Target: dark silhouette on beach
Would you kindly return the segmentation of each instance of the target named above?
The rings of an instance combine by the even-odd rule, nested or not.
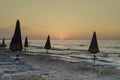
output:
[[[51,49],[50,37],[49,35],[48,35],[46,43],[44,47],[47,51],[48,54],[48,50]]]
[[[46,43],[44,47],[46,50],[47,48],[47,53],[49,49],[51,49],[50,37],[49,35],[48,35]]]
[[[25,50],[26,52],[26,47],[28,47],[28,38],[26,36],[24,44]]]
[[[46,53],[47,55],[48,54],[48,50],[51,49],[50,36],[48,35],[46,43],[44,47],[47,51]],[[46,54],[45,58],[46,62],[47,60],[47,56]]]
[[[90,45],[88,50],[89,52],[94,54],[94,65],[95,63],[96,58],[97,58],[95,54],[99,52],[98,44],[97,41],[96,32],[94,32],[93,35]]]
[[[15,51],[22,51],[23,47],[22,46],[22,42],[21,35],[20,24],[19,20],[17,20],[16,25],[15,31],[10,44],[10,48],[9,49],[14,52]]]
[[[23,48],[22,45],[21,33],[20,26],[20,21],[18,20],[17,19],[15,31],[11,41],[10,44],[10,45],[9,49],[13,52],[14,52],[18,51],[16,55],[16,60],[19,60],[20,53],[18,52],[21,52]]]
[[[7,45],[5,43],[5,39],[3,37],[2,44],[1,43],[0,47],[6,47]]]

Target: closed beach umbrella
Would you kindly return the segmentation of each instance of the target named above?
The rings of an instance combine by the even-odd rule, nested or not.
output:
[[[44,47],[44,48],[48,50],[51,49],[50,37],[49,35],[48,35],[46,43]]]
[[[14,52],[15,51],[22,51],[23,47],[22,46],[22,42],[21,35],[20,24],[19,20],[17,20],[16,25],[15,31],[10,44],[10,50]]]
[[[94,54],[94,63],[95,65],[96,55],[95,54],[99,52],[98,44],[97,41],[96,32],[94,32],[93,35],[90,45],[88,50],[89,52]]]
[[[44,47],[47,51],[48,54],[48,50],[51,49],[50,36],[48,35],[46,43]],[[47,56],[45,57],[46,59],[47,62]]]
[[[6,47],[7,45],[5,43],[5,39],[3,37],[2,43],[2,47]]]
[[[5,39],[3,38],[2,43],[3,47],[5,44]]]
[[[24,44],[25,50],[26,52],[26,47],[28,47],[28,40],[26,36]]]
[[[6,47],[5,43],[5,39],[3,37],[2,44],[0,44],[0,47]]]
[[[11,41],[10,43],[10,47],[9,48],[12,52],[19,51],[21,52],[23,48],[22,45],[21,33],[20,26],[20,21],[18,20],[17,19],[15,31]],[[18,59],[18,56],[21,54],[16,54],[16,59]]]

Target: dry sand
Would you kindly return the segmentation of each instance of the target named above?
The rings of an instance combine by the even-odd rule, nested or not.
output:
[[[100,74],[98,70],[92,71],[91,70],[91,66],[88,66],[88,63],[73,63],[67,62],[57,59],[53,58],[55,59],[48,57],[46,62],[45,58],[44,60],[43,58],[45,57],[41,56],[24,56],[26,60],[31,62],[32,63],[36,64],[43,68],[45,70],[50,71],[50,74],[45,77],[45,80],[120,80],[120,76],[119,76],[120,74],[116,72],[120,72],[120,71],[116,70],[109,72],[111,70],[102,71]]]
[[[49,57],[47,57],[47,61],[46,62],[45,56],[40,55],[38,56],[28,54],[24,52],[23,53],[22,58],[23,60],[28,62],[34,65],[37,65],[38,66],[45,71],[48,71],[48,74],[31,73],[26,73],[22,74],[22,73],[15,75],[13,74],[11,78],[8,78],[9,76],[2,78],[3,76],[0,77],[0,80],[120,80],[120,76],[119,76],[120,71],[116,70],[109,72],[111,70],[105,71],[104,71],[100,73],[99,72],[98,70],[92,71],[91,70],[91,65],[90,67],[88,63],[72,63],[61,60],[55,58]],[[8,51],[1,49],[0,48],[0,52],[8,54],[11,53],[13,57],[14,54],[9,51]]]

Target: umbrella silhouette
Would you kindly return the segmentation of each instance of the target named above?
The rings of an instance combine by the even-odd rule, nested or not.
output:
[[[7,45],[5,43],[5,39],[3,37],[2,44],[1,43],[0,47],[6,47]]]
[[[18,20],[17,19],[15,31],[11,41],[10,44],[10,45],[9,49],[13,52],[17,51],[21,52],[23,48],[22,45],[21,33],[20,26],[20,21]],[[17,54],[16,56],[16,60],[17,59],[20,54]]]
[[[26,36],[24,44],[25,50],[26,52],[26,47],[28,47],[28,38]]]
[[[46,43],[44,47],[46,50],[47,48],[47,52],[48,54],[48,50],[51,49],[50,37],[49,35],[48,35]]]
[[[46,53],[48,53],[48,50],[51,49],[50,36],[48,35],[46,43],[44,47],[47,51]],[[47,56],[45,57],[46,59],[47,62]]]
[[[89,52],[94,54],[94,63],[95,65],[96,55],[95,54],[99,52],[98,44],[97,41],[96,32],[94,32],[93,35],[90,45],[88,50]]]
[[[5,39],[3,38],[2,44],[4,47],[5,43]]]

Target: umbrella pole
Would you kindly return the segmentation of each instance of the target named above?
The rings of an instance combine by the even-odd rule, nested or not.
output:
[[[26,46],[25,48],[25,53],[26,51]]]
[[[95,64],[96,56],[94,52],[94,66]]]
[[[16,60],[19,60],[19,52],[17,52],[16,56]]]
[[[47,48],[46,57],[46,61],[47,63],[47,58],[48,50]]]

